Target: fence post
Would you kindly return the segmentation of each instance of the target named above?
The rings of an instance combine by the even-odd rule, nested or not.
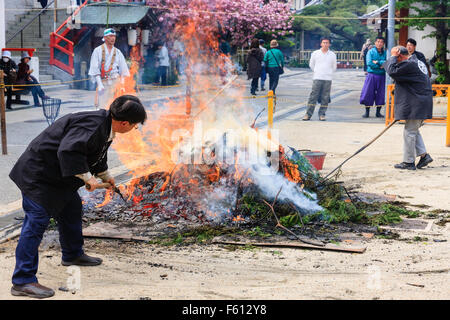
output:
[[[271,131],[273,127],[273,119],[274,101],[274,95],[272,90],[269,90],[268,93],[268,134],[268,138],[270,141],[271,137]]]
[[[2,153],[3,155],[7,155],[7,147],[6,128],[5,99],[4,73],[3,70],[0,70],[0,103],[1,123],[2,149]]]
[[[446,135],[446,146],[449,147],[450,147],[450,86],[448,86],[446,91],[447,93],[447,116]]]

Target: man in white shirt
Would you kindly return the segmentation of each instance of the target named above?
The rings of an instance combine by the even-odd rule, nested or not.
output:
[[[167,84],[167,77],[168,71],[170,64],[168,50],[164,43],[159,43],[158,46],[158,50],[156,56],[158,59],[158,82],[159,80],[161,86],[166,86]]]
[[[314,73],[313,78],[313,84],[308,103],[308,108],[303,120],[305,121],[310,120],[314,112],[315,106],[318,101],[321,105],[319,112],[319,120],[324,121],[326,120],[325,114],[330,100],[330,95],[332,79],[332,75],[336,71],[337,67],[336,54],[329,49],[331,42],[329,38],[323,37],[325,38],[321,38],[321,49],[317,50],[312,53],[309,65],[311,69]]]
[[[97,84],[97,89],[95,103],[96,108],[100,107],[101,108],[106,109],[109,107],[108,103],[113,101],[119,81],[123,84],[126,77],[130,76],[129,70],[122,52],[114,46],[116,38],[116,32],[111,28],[105,30],[103,40],[105,43],[95,48],[91,56],[89,74]]]

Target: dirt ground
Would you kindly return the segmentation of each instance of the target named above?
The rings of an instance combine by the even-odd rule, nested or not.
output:
[[[335,299],[450,299],[450,232],[448,223],[443,225],[433,224],[428,231],[399,231],[400,239],[392,240],[377,238],[367,239],[357,245],[368,246],[363,254],[280,248],[257,248],[232,250],[220,245],[166,246],[116,240],[85,239],[85,252],[103,258],[104,263],[96,267],[67,268],[60,265],[61,255],[57,246],[45,245],[41,247],[38,277],[41,283],[56,290],[56,294],[52,299]],[[350,187],[357,187],[359,191],[383,194],[396,195],[398,200],[406,201],[414,205],[427,205],[426,211],[437,210],[450,210],[450,148],[445,148],[445,127],[441,125],[427,125],[421,128],[425,143],[434,161],[426,169],[414,171],[400,171],[393,168],[394,164],[402,161],[402,139],[403,125],[397,124],[370,147],[344,165],[340,180]],[[327,152],[323,173],[327,173],[379,133],[384,128],[383,124],[366,124],[356,123],[283,121],[279,126],[282,144],[304,149],[318,150]],[[10,295],[11,277],[15,262],[14,251],[18,238],[0,245],[0,299],[19,299]],[[57,290],[78,283],[78,289],[72,292]]]

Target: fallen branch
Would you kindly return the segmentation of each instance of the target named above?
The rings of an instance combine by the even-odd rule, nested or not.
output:
[[[278,227],[282,229],[296,237],[299,240],[305,243],[310,244],[316,246],[324,246],[326,245],[322,242],[306,240],[301,238],[296,234],[281,224],[275,212],[274,207],[275,204],[280,193],[282,189],[282,186],[281,186],[271,206],[266,200],[262,199],[263,202],[267,205],[268,205],[274,216],[277,222],[276,226],[274,227]]]
[[[230,245],[249,246],[276,247],[296,248],[311,249],[330,251],[342,252],[351,253],[364,253],[367,247],[342,247],[334,245],[318,246],[317,245],[294,243],[283,242],[277,243],[261,243],[243,242],[225,241],[219,240],[215,240],[211,243],[218,244]]]

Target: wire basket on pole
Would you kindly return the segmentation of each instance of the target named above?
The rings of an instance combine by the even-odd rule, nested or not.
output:
[[[49,126],[54,123],[59,114],[61,102],[61,99],[49,98],[47,99],[42,99],[43,112]]]

